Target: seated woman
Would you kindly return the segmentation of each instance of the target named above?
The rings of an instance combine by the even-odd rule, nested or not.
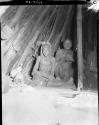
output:
[[[33,75],[34,80],[34,84],[43,86],[47,86],[48,82],[54,79],[54,67],[55,61],[54,57],[51,56],[51,47],[50,43],[47,42],[45,43],[46,42],[42,43],[41,50],[41,54],[37,59],[36,63],[34,67],[32,75]]]
[[[73,74],[72,64],[73,60],[73,53],[71,49],[72,45],[71,41],[67,39],[63,44],[64,49],[61,49],[57,51],[56,56],[56,62],[55,73],[56,79],[60,80],[64,82],[67,82],[72,78]]]

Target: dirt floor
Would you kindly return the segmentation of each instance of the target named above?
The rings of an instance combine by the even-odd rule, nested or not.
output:
[[[98,125],[98,97],[97,93],[87,92],[83,92],[79,93],[76,91],[71,90],[67,89],[50,88],[38,87],[34,88],[26,85],[27,86],[16,88],[11,88],[9,92],[2,95],[2,107],[3,121],[3,125]]]

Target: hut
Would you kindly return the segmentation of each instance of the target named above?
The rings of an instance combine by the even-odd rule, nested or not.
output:
[[[82,83],[83,89],[97,89],[97,13],[94,13],[87,10],[84,5],[80,6],[74,5],[52,5],[54,6],[46,5],[32,5],[16,6],[18,5],[14,6],[8,7],[1,17],[1,35],[2,39],[1,43],[2,47],[2,66],[3,64],[2,71],[2,72],[6,73],[4,74],[8,76],[12,69],[18,67],[19,64],[23,64],[22,70],[27,74],[30,74],[31,70],[33,70],[33,65],[35,60],[33,60],[33,56],[35,57],[36,50],[39,49],[38,45],[39,41],[44,42],[42,41],[47,41],[51,43],[52,47],[52,54],[54,57],[57,50],[62,44],[65,39],[71,39],[72,43],[72,47],[74,59],[73,65],[74,73],[74,83],[76,87],[80,85],[77,83]]]
[[[97,39],[98,35],[97,22],[98,18],[97,14],[87,9],[85,5],[14,5],[12,6],[4,6],[0,7],[1,37],[1,53],[2,75],[2,108],[3,124],[6,125],[69,125],[98,125],[98,109],[97,86]],[[33,86],[33,81],[31,78],[31,74],[42,49],[41,49],[44,42],[51,45],[51,57],[56,58],[56,54],[58,50],[62,50],[64,41],[68,39],[71,41],[72,47],[71,49],[73,53],[73,59],[72,66],[73,72],[72,77],[74,81],[65,82],[65,84],[71,84],[71,82],[75,85],[75,88],[71,88],[63,85],[57,86],[57,84],[53,87],[54,81],[51,87],[41,86]]]

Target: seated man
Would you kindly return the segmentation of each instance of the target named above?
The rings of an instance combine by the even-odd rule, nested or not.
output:
[[[73,73],[72,65],[73,59],[73,54],[72,50],[70,50],[72,46],[72,45],[71,41],[67,39],[63,44],[64,49],[61,49],[57,51],[56,56],[56,62],[55,73],[56,79],[61,80],[64,82],[66,82],[70,80],[71,77],[72,79]]]
[[[34,83],[37,85],[41,85],[42,87],[42,85],[47,86],[48,82],[54,79],[54,68],[55,60],[51,55],[51,47],[50,43],[46,43],[44,42],[41,47],[41,54],[37,59],[36,63],[34,67],[33,72],[32,74],[34,79]]]

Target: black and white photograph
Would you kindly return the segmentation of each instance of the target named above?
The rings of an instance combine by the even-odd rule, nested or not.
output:
[[[91,2],[87,4],[79,4],[47,5],[4,5],[0,6],[0,21],[1,43],[1,73],[2,115],[2,125],[98,125],[98,76],[97,72],[98,68],[98,58],[97,54],[98,48],[98,34],[99,30],[97,26],[99,27],[98,20],[99,7],[99,3],[98,1],[94,2]]]

